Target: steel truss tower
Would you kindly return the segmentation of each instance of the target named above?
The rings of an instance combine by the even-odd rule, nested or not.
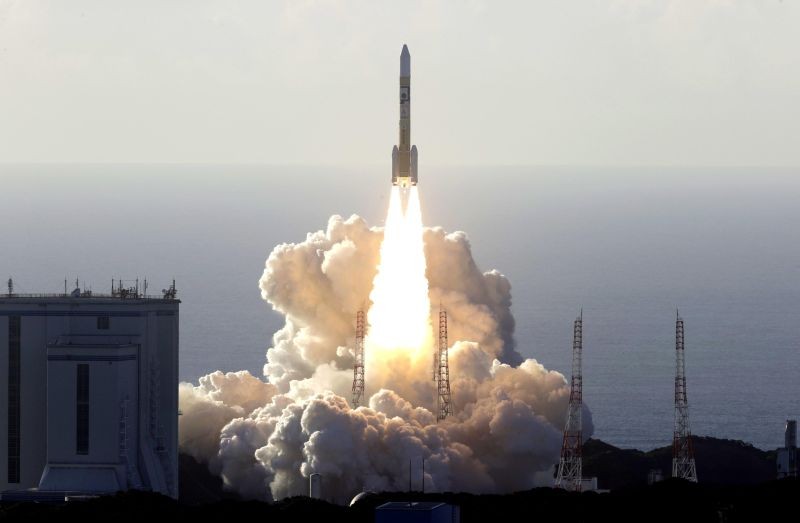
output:
[[[356,315],[356,325],[355,348],[354,355],[355,359],[354,364],[354,374],[352,388],[352,409],[359,407],[363,397],[365,388],[364,365],[364,350],[365,328],[365,316],[363,311],[359,310]]]
[[[561,453],[555,485],[557,487],[572,491],[581,491],[582,481],[582,349],[582,310],[580,315],[574,322],[571,389],[566,425],[564,431]]]
[[[439,331],[438,348],[435,360],[434,379],[437,383],[437,421],[443,420],[454,413],[452,407],[449,374],[448,347],[447,318],[446,310],[440,309],[439,316]]]
[[[689,422],[689,409],[686,390],[684,350],[684,323],[678,312],[676,318],[676,365],[675,388],[675,407],[672,473],[673,478],[680,478],[693,482],[697,482],[696,466],[693,452]]]

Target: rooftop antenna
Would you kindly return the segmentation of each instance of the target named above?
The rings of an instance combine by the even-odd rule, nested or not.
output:
[[[580,315],[574,322],[572,366],[571,389],[566,423],[564,431],[561,453],[555,485],[557,487],[572,491],[580,492],[582,485],[582,307]]]
[[[11,278],[9,278],[7,282],[8,290],[8,294],[9,296],[13,295],[13,279]]]
[[[684,322],[676,308],[676,365],[675,388],[675,411],[673,443],[672,477],[681,478],[691,482],[697,482],[696,465],[693,452],[689,422],[689,408],[686,390],[684,347]]]
[[[175,299],[177,292],[175,281],[174,277],[171,286],[167,289],[162,289],[163,297],[165,299]]]

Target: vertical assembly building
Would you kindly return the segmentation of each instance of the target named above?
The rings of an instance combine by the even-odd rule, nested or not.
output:
[[[150,490],[174,497],[178,496],[178,324],[179,300],[175,299],[175,285],[156,298],[139,294],[137,288],[113,287],[110,295],[99,295],[77,289],[69,294],[37,295],[13,294],[9,281],[9,294],[0,295],[0,468],[0,490],[4,499],[25,495],[93,494],[132,489]]]

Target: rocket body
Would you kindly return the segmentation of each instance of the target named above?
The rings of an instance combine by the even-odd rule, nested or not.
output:
[[[404,45],[400,57],[399,98],[399,134],[398,145],[394,146],[392,153],[392,186],[409,187],[417,184],[418,179],[417,170],[417,147],[410,144],[410,119],[411,111],[410,78],[410,54],[406,45]]]

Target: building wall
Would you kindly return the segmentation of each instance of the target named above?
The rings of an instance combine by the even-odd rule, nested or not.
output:
[[[97,347],[99,346],[51,346],[48,351],[47,427],[59,427],[58,431],[47,430],[47,463],[39,487],[46,490],[69,490],[71,475],[78,471],[83,478],[82,489],[98,491],[114,491],[131,487],[128,482],[138,483],[139,477],[133,477],[121,455],[121,425],[124,400],[131,406],[137,405],[139,345]],[[88,400],[85,447],[79,446],[78,383],[79,368],[86,372],[87,390],[83,391]],[[137,415],[125,419],[126,445],[135,457],[137,451]]]
[[[47,431],[46,416],[46,385],[46,349],[49,318],[45,316],[21,316],[21,435],[21,485],[37,486],[46,460],[46,435]]]
[[[121,415],[121,403],[127,396],[134,406],[137,401],[137,350],[90,349],[78,348],[70,351],[76,360],[51,360],[48,365],[47,416],[49,426],[58,427],[59,431],[49,430],[47,436],[47,461],[51,463],[111,463],[119,461],[119,439],[118,434]],[[86,365],[88,372],[89,412],[88,435],[88,451],[84,454],[77,454],[77,377],[79,365]],[[95,361],[91,357],[101,352],[129,353],[134,359],[124,359],[117,361]],[[133,428],[136,435],[134,422]]]
[[[161,403],[159,407],[159,413],[172,413],[172,415],[161,415],[159,421],[161,428],[163,441],[166,451],[165,455],[168,459],[168,468],[174,472],[171,481],[175,498],[178,494],[178,423],[179,399],[178,394],[179,372],[179,355],[177,350],[170,350],[171,347],[179,347],[179,329],[177,313],[172,314],[168,311],[162,311],[156,314],[158,325],[158,348],[157,353],[162,384],[171,384],[171,386],[161,386]]]
[[[37,485],[45,459],[45,418],[43,410],[45,387],[45,367],[42,363],[45,345],[46,318],[42,316],[29,317],[24,315],[24,311],[14,310],[8,315],[0,315],[0,384],[0,448],[2,471],[0,475],[0,489],[9,488],[26,488]],[[19,482],[9,484],[9,416],[10,352],[10,325],[13,317],[19,317],[20,338],[19,365],[19,447],[20,467]]]
[[[139,469],[146,465],[149,471],[142,475],[143,486],[177,497],[178,327],[178,300],[146,300],[111,298],[47,298],[43,299],[0,297],[0,440],[0,491],[37,487],[50,455],[51,463],[68,460],[65,453],[71,450],[75,462],[94,460],[119,461],[119,415],[121,397],[130,396],[129,416],[131,427],[130,445],[134,447],[133,466]],[[89,456],[75,456],[76,382],[78,361],[48,362],[48,351],[61,354],[67,349],[53,347],[72,341],[71,336],[88,346],[104,346],[92,350],[107,354],[126,343],[136,345],[136,361],[90,361],[90,397],[91,451]],[[8,432],[8,406],[9,318],[19,314],[21,322],[21,482],[10,485],[7,480]],[[159,426],[152,431],[150,405],[155,407]],[[108,329],[98,329],[98,315],[109,317]],[[163,452],[157,451],[158,441],[162,442]],[[48,424],[48,411],[53,415]],[[48,367],[52,374],[48,380]]]
[[[0,315],[0,490],[8,488],[7,476],[8,466],[8,455],[7,451],[8,443],[8,413],[7,409],[8,403],[8,388],[7,384],[8,376],[8,339],[9,321],[8,316]]]
[[[797,448],[778,448],[776,460],[777,468],[777,475],[778,479],[789,477],[796,477],[797,473]]]

